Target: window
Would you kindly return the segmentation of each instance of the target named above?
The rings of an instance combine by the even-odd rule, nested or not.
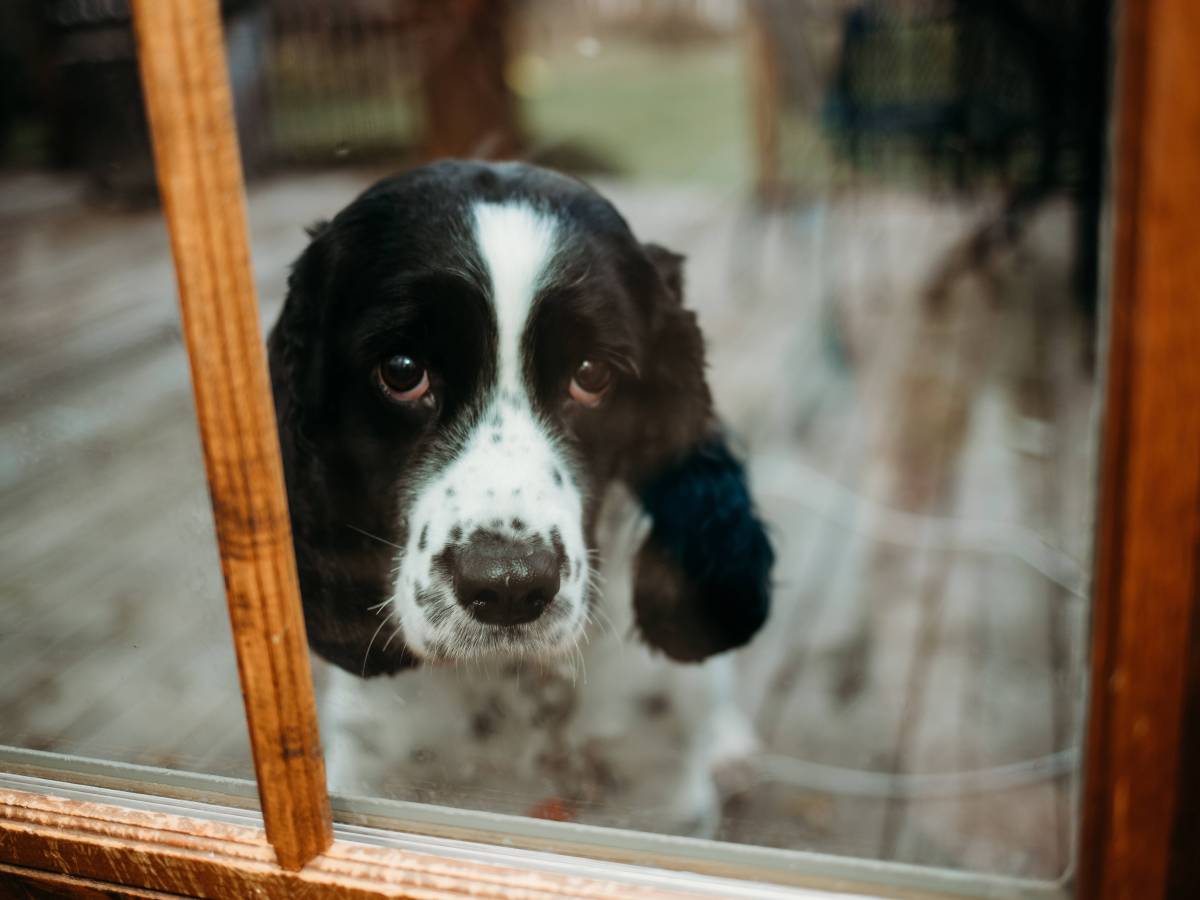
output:
[[[11,19],[13,72],[50,60],[52,105],[14,104],[5,240],[16,262],[9,298],[7,561],[2,860],[6,875],[53,890],[82,879],[185,893],[290,892],[300,883],[438,891],[466,884],[586,894],[608,887],[763,894],[768,885],[1020,897],[1186,896],[1189,819],[1196,444],[1187,273],[1195,218],[1186,204],[1196,91],[1170,74],[1199,38],[1180,4],[1121,9],[1114,175],[1104,181],[1108,13],[1090,4],[1040,11],[1021,3],[508,3],[375,6],[368,4],[137,2],[140,75],[175,266],[233,644],[216,601],[215,561],[166,289],[166,257],[152,197],[129,25],[119,12],[66,4]],[[447,167],[395,181],[324,225],[384,172],[436,156],[518,157],[586,177],[591,187],[510,168]],[[37,154],[57,145],[77,175],[27,173]],[[246,227],[233,127],[251,176]],[[235,701],[233,646],[247,715]]]

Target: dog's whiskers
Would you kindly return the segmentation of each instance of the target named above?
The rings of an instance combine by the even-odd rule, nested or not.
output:
[[[581,679],[583,684],[587,684],[586,664],[586,660],[578,639],[572,643],[570,660],[572,665],[571,672],[571,683],[574,688],[577,684],[577,680]]]
[[[597,621],[613,638],[621,638],[616,624],[608,610],[599,604],[595,604],[589,607],[589,613],[594,613]]]
[[[382,629],[388,621],[386,617],[381,619],[379,624],[372,636],[364,653],[363,659],[360,671],[360,677],[365,677],[365,671],[371,649],[375,640]],[[384,651],[388,648],[385,642]]]
[[[345,523],[346,527],[364,536],[383,544],[401,550],[405,550],[402,546],[349,523]]]
[[[386,641],[381,652],[386,652],[391,643],[402,631],[402,627],[398,624]]]

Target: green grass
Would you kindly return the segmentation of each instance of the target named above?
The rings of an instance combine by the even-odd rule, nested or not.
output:
[[[519,112],[533,148],[550,148],[550,163],[570,165],[572,160],[599,161],[602,169],[634,181],[685,184],[747,190],[755,179],[750,85],[744,48],[738,40],[701,41],[675,47],[631,40],[607,39],[596,57],[583,57],[569,45],[549,50],[516,50],[509,69],[519,91]],[[314,77],[282,52],[275,62],[278,91],[272,119],[276,138],[290,159],[330,160],[339,146],[355,157],[380,149],[411,147],[420,136],[420,116],[409,91],[380,91],[374,96],[345,92],[345,96],[313,96],[305,87]],[[824,134],[810,117],[784,112],[781,123],[781,150],[785,178],[800,188],[827,183],[835,166]],[[568,153],[554,154],[554,147],[568,147]]]
[[[303,160],[323,160],[342,158],[343,153],[355,157],[372,154],[387,148],[402,148],[412,145],[419,133],[414,109],[410,103],[400,102],[388,96],[360,96],[344,98],[322,98],[319,103],[307,99],[297,102],[278,102],[273,110],[273,138],[286,157]]]
[[[538,78],[525,92],[522,113],[535,143],[574,143],[610,163],[622,175],[632,179],[743,186],[752,180],[749,94],[742,61],[734,45],[708,44],[681,49],[607,44],[595,59],[566,52],[547,58]]]

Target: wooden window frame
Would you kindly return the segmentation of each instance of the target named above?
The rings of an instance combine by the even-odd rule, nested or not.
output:
[[[235,821],[213,804],[197,804],[194,815],[83,800],[45,781],[37,791],[0,788],[0,880],[33,895],[158,897],[173,895],[289,897],[327,891],[343,896],[673,896],[703,885],[597,874],[569,875],[524,863],[516,850],[509,866],[395,847],[370,846],[332,826],[278,447],[250,263],[244,199],[216,0],[133,0],[139,55],[160,184],[176,267],[183,321],[261,804],[261,820]],[[1200,55],[1200,6],[1193,0],[1126,0],[1120,16],[1110,220],[1109,308],[1083,820],[1075,885],[1081,900],[1179,900],[1193,895],[1200,880],[1200,565],[1200,301],[1200,85],[1193,64]]]

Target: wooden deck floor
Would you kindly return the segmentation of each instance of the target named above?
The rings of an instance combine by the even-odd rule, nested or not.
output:
[[[743,440],[757,491],[780,550],[776,607],[770,627],[741,658],[743,698],[763,733],[764,754],[735,787],[721,832],[731,840],[1052,879],[1069,867],[1081,713],[1092,492],[1093,383],[1084,361],[1085,328],[1066,296],[1070,230],[1065,209],[1048,209],[1017,251],[966,278],[942,307],[922,300],[930,269],[984,209],[905,194],[857,191],[774,216],[753,214],[733,195],[614,185],[609,192],[640,234],[689,254],[689,295],[710,337],[712,376],[720,408]],[[4,176],[0,186],[0,743],[248,778],[251,771],[174,300],[169,254],[159,215],[89,210],[72,184],[42,176]],[[266,322],[281,300],[287,265],[304,243],[301,225],[336,210],[364,184],[364,176],[340,174],[272,179],[250,193],[254,258]]]

